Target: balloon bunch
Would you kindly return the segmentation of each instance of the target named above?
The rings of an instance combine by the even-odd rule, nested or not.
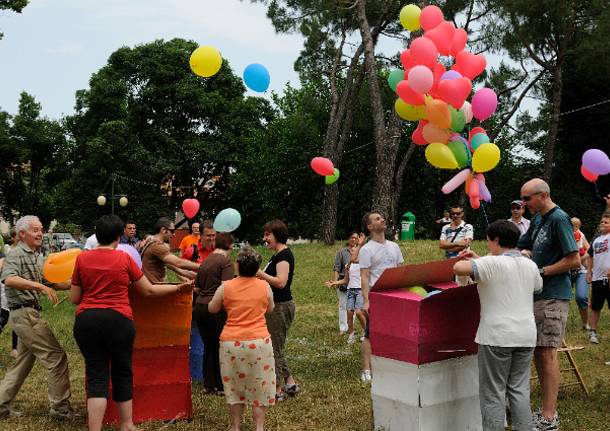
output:
[[[340,173],[339,169],[335,168],[332,161],[330,159],[322,157],[315,157],[310,161],[310,166],[314,172],[321,176],[325,176],[325,183],[328,185],[332,185],[339,179]]]
[[[191,69],[196,75],[204,77],[210,77],[215,75],[220,70],[222,63],[222,57],[219,51],[213,46],[207,45],[198,47],[191,55],[189,62]],[[247,87],[256,92],[264,92],[268,89],[270,82],[270,75],[266,67],[260,64],[254,63],[249,65],[244,69],[243,76],[243,80]]]
[[[427,6],[422,9],[410,3],[401,10],[400,21],[404,28],[410,31],[424,30],[423,36],[414,39],[400,57],[404,70],[395,70],[390,73],[388,83],[398,96],[395,105],[396,112],[404,120],[420,122],[411,137],[414,143],[427,146],[425,154],[430,164],[441,169],[463,169],[442,188],[443,193],[449,193],[465,182],[471,205],[475,209],[479,208],[481,200],[490,201],[491,196],[485,184],[483,173],[492,170],[500,161],[500,150],[489,138],[483,128],[475,127],[471,129],[467,139],[460,134],[473,119],[483,121],[491,117],[497,108],[498,99],[494,91],[488,88],[482,88],[475,92],[470,102],[466,100],[472,92],[472,81],[486,69],[486,57],[465,50],[468,37],[464,29],[455,27],[453,23],[445,20],[442,11],[436,6]],[[443,63],[454,62],[448,71]]]
[[[583,154],[582,158],[581,173],[585,179],[593,183],[597,181],[600,175],[605,175],[610,173],[610,160],[604,151],[597,149],[589,149]]]

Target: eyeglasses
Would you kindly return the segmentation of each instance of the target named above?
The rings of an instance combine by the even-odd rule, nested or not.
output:
[[[176,229],[174,228],[166,228],[168,227],[164,228],[171,233],[173,234],[174,233]]]
[[[464,212],[451,212],[450,215],[453,216],[458,216],[462,214]]]
[[[533,196],[543,193],[541,192],[536,192],[529,195],[527,195],[521,196],[521,200],[525,201],[526,202],[530,201]]]

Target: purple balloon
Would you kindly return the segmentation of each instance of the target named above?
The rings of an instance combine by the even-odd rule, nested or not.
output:
[[[454,80],[459,78],[463,76],[458,72],[454,70],[450,70],[445,72],[441,75],[440,81],[441,80]]]
[[[133,246],[126,244],[118,244],[117,246],[117,250],[120,250],[128,254],[133,260],[140,269],[142,268],[142,262],[141,257],[139,253]]]
[[[589,149],[583,154],[582,159],[582,164],[589,172],[600,175],[605,175],[610,173],[610,161],[606,153],[601,150],[597,149]]]
[[[480,197],[483,201],[487,202],[491,202],[492,196],[491,198],[491,194],[484,181],[479,181],[479,189]]]

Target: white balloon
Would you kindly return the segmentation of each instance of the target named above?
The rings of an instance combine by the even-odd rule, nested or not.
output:
[[[466,100],[460,109],[463,113],[465,118],[465,122],[468,123],[473,119],[473,113],[471,104],[467,101]]]

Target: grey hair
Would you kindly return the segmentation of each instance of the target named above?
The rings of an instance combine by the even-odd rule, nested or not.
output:
[[[244,244],[240,249],[236,259],[237,262],[255,261],[259,266],[262,262],[262,255],[252,247],[250,245]]]
[[[27,230],[31,225],[34,222],[40,222],[39,218],[36,216],[30,215],[26,215],[17,220],[16,224],[15,225],[15,229],[17,233],[18,236],[19,232]]]

